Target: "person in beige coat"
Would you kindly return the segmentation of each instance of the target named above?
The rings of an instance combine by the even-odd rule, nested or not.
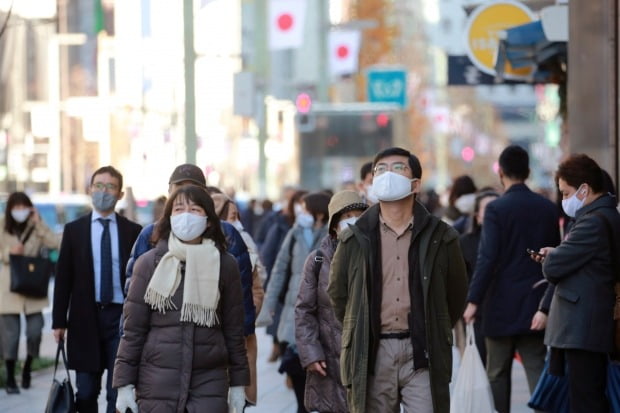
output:
[[[25,314],[26,320],[27,354],[22,371],[22,387],[26,389],[30,387],[32,362],[39,354],[43,324],[42,309],[48,306],[48,298],[32,298],[10,291],[10,255],[37,256],[43,246],[50,249],[58,248],[59,242],[58,238],[42,220],[33,205],[29,197],[24,192],[15,192],[10,195],[7,202],[4,219],[1,223],[0,242],[0,257],[2,264],[0,275],[0,329],[3,341],[3,355],[7,369],[6,391],[10,394],[19,393],[14,374],[16,362],[18,357],[18,348],[20,333],[20,314]]]

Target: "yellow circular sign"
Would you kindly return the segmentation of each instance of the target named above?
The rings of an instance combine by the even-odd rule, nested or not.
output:
[[[532,22],[535,18],[531,10],[521,3],[509,0],[501,0],[480,5],[472,12],[467,21],[466,32],[467,54],[477,68],[485,73],[495,75],[495,63],[499,42],[499,32],[513,27]],[[532,68],[513,69],[508,60],[505,65],[504,78],[523,78],[531,75]]]

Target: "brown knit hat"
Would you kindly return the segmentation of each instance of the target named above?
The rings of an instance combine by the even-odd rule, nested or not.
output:
[[[201,169],[197,166],[192,164],[183,164],[176,167],[171,176],[168,184],[174,184],[185,181],[190,181],[195,184],[202,187],[206,187],[206,181],[205,176]]]
[[[333,227],[337,222],[340,215],[348,211],[355,210],[365,211],[369,206],[365,203],[364,203],[361,197],[357,192],[350,190],[342,190],[333,195],[328,206],[329,217],[328,228],[331,234],[334,230]]]

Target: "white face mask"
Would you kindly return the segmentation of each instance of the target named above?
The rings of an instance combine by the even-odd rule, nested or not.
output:
[[[577,196],[577,195],[581,189],[581,185],[574,194],[568,198],[562,200],[562,207],[567,216],[574,218],[576,216],[576,212],[583,207],[585,201],[585,197],[581,201]]]
[[[295,204],[294,207],[294,212],[296,216],[302,213],[303,213],[303,209],[301,205],[299,204]]]
[[[28,218],[29,217],[31,212],[30,209],[12,209],[11,211],[11,215],[16,222],[21,223],[25,222]]]
[[[344,230],[344,229],[348,228],[349,225],[354,225],[356,222],[358,218],[359,217],[350,217],[345,219],[344,219],[339,222],[339,227],[340,231]]]
[[[372,193],[381,201],[389,202],[403,199],[414,193],[411,189],[411,182],[418,178],[410,179],[400,174],[389,171],[387,171],[373,178]]]
[[[241,222],[237,220],[229,222],[240,232],[244,230],[244,228]]]
[[[207,228],[207,217],[186,212],[179,214],[170,216],[171,228],[174,235],[182,241],[190,241],[199,237]]]
[[[310,214],[306,212],[300,212],[296,217],[296,222],[301,226],[304,228],[310,228],[313,226],[314,222],[314,217]]]

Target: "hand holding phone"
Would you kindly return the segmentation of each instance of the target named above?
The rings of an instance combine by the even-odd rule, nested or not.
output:
[[[545,255],[538,252],[534,250],[527,248],[526,250],[529,255],[531,259],[541,264],[545,257]]]

